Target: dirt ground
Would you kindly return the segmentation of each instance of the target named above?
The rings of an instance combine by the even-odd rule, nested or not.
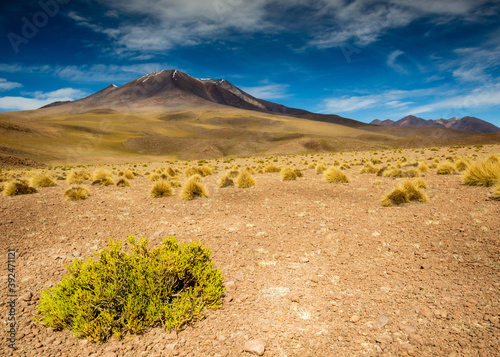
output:
[[[251,356],[244,349],[248,341],[259,340],[265,347],[265,356],[500,356],[500,202],[489,199],[491,188],[463,186],[460,174],[437,176],[435,168],[425,174],[429,202],[382,208],[381,199],[401,180],[360,173],[361,166],[355,164],[345,171],[352,181],[346,184],[328,184],[306,164],[318,160],[328,164],[374,157],[385,159],[406,156],[408,160],[440,158],[476,155],[480,158],[500,150],[498,145],[480,149],[470,148],[416,151],[412,150],[326,154],[278,158],[276,165],[302,168],[305,176],[294,181],[281,181],[280,173],[255,173],[256,186],[246,189],[217,187],[227,165],[257,165],[262,158],[241,158],[229,163],[209,161],[219,172],[203,179],[210,198],[182,201],[177,187],[172,198],[149,198],[152,183],[145,176],[130,180],[131,187],[89,187],[92,195],[86,200],[69,202],[62,197],[69,184],[60,180],[54,188],[42,188],[35,194],[0,198],[0,243],[2,272],[7,271],[8,249],[16,249],[17,319],[17,351],[8,347],[7,319],[8,311],[7,273],[0,276],[0,356]],[[41,289],[58,283],[66,272],[65,264],[75,258],[85,258],[107,245],[110,236],[125,241],[128,235],[150,238],[150,246],[156,246],[166,237],[174,234],[181,241],[196,240],[211,248],[213,261],[222,270],[228,289],[223,306],[172,335],[156,327],[142,336],[126,336],[123,340],[97,344],[76,338],[68,331],[53,331],[33,321]],[[160,166],[172,166],[165,163],[150,163],[148,167],[136,166],[144,173]],[[172,167],[187,167],[181,161]]]

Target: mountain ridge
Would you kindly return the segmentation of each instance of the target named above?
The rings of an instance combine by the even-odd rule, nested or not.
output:
[[[427,120],[413,115],[409,115],[397,121],[394,121],[390,119],[382,120],[376,119],[369,123],[372,125],[402,127],[438,127],[461,130],[466,130],[481,134],[492,133],[496,133],[500,132],[500,128],[486,121],[475,117],[467,116],[460,118],[455,117],[448,119],[429,119]]]

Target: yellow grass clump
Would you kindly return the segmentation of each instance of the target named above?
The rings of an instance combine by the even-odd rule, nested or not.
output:
[[[33,187],[29,186],[26,182],[18,181],[12,181],[4,184],[4,187],[3,192],[5,196],[11,196],[37,193],[38,191]]]
[[[130,186],[130,182],[129,181],[126,177],[123,177],[117,180],[119,181],[116,182],[116,186],[121,187],[128,187]]]
[[[86,199],[90,194],[90,192],[88,188],[81,186],[73,186],[65,191],[64,195],[65,199],[70,201],[81,200]]]
[[[315,163],[309,163],[307,167],[307,169],[315,169],[316,165]]]
[[[264,169],[264,172],[269,173],[276,172],[280,172],[281,170],[281,168],[274,165],[275,164],[270,163],[266,165]]]
[[[101,169],[97,169],[99,170],[94,171],[92,175],[92,185],[100,185],[104,186],[113,185],[114,181],[111,173],[107,170]]]
[[[294,169],[293,171],[297,178],[303,177],[303,174],[301,170],[299,169]]]
[[[465,185],[490,187],[494,185],[497,181],[500,181],[500,159],[497,155],[493,154],[485,160],[479,161],[470,165],[464,173],[463,176],[463,182]]]
[[[286,167],[288,168],[283,168],[280,173],[282,181],[287,181],[296,180],[297,176],[293,169]]]
[[[50,175],[40,173],[37,173],[31,178],[30,182],[31,186],[36,187],[52,187],[56,186],[56,182],[52,179]]]
[[[425,173],[429,171],[430,169],[426,162],[422,162],[424,161],[420,162],[418,166],[418,170],[422,173]]]
[[[382,201],[382,206],[388,207],[401,204],[408,203],[411,201],[415,201],[424,203],[428,201],[427,195],[421,190],[422,182],[418,182],[407,180],[402,183],[398,184],[393,190],[386,195]]]
[[[448,162],[444,162],[440,164],[439,164],[437,168],[437,174],[442,175],[444,175],[453,174],[455,171],[452,164]]]
[[[229,171],[221,177],[218,184],[220,188],[224,188],[232,186],[234,186],[234,182],[233,179],[230,174],[232,172],[230,171]]]
[[[242,170],[239,174],[236,179],[235,183],[238,188],[249,188],[253,186],[255,186],[256,183],[254,178],[251,173],[247,170]]]
[[[154,183],[150,191],[150,197],[155,198],[165,197],[169,197],[173,195],[173,190],[171,185],[168,181],[164,180],[159,180]]]
[[[183,200],[192,200],[196,198],[204,198],[208,197],[208,193],[204,186],[203,187],[202,179],[200,175],[193,175],[185,182],[181,189],[180,198]]]
[[[320,163],[316,165],[315,170],[316,174],[322,174],[327,168],[324,164]]]
[[[493,189],[492,197],[495,201],[496,200],[500,201],[500,179],[496,184],[494,188]]]
[[[134,173],[128,169],[125,169],[123,172],[123,176],[127,179],[134,179],[135,177]]]
[[[350,179],[339,169],[334,167],[330,167],[330,168],[325,171],[324,170],[323,176],[325,181],[329,183],[346,183],[350,182]]]
[[[372,174],[377,173],[379,169],[375,167],[373,163],[370,162],[366,164],[365,165],[360,171],[360,173],[365,173]]]
[[[69,174],[67,175],[66,180],[68,184],[80,184],[89,179],[90,177],[89,173],[84,170],[71,170]]]

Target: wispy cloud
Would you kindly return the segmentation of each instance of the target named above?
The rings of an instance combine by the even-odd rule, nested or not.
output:
[[[80,90],[71,88],[63,88],[58,90],[49,92],[41,92],[27,93],[25,97],[19,96],[10,96],[0,97],[0,110],[4,111],[19,110],[29,110],[36,109],[48,104],[58,101],[69,101],[79,99],[86,96],[88,94]]]
[[[396,62],[396,59],[400,56],[404,54],[404,52],[400,50],[396,50],[392,52],[391,52],[387,59],[386,64],[390,67],[392,68],[399,73],[406,74],[408,74],[408,71],[404,69],[404,67]]]
[[[22,84],[15,82],[10,82],[3,78],[0,78],[0,91],[4,91],[9,90],[16,88],[22,87]]]
[[[248,93],[257,98],[262,99],[276,99],[285,98],[291,96],[287,92],[289,85],[283,84],[265,84],[265,85],[250,87],[241,87],[242,90]]]
[[[51,74],[64,80],[83,83],[117,83],[131,80],[148,73],[165,69],[170,69],[169,65],[158,63],[144,63],[125,65],[104,64],[84,65],[78,66],[74,65],[64,66],[52,66],[44,65],[40,66],[15,64],[8,64],[0,63],[0,72],[13,73],[38,73]]]
[[[347,96],[343,96],[339,98],[329,98],[324,101],[322,112],[335,113],[353,112],[373,108],[385,108],[403,110],[410,107],[418,97],[426,97],[434,94],[439,90],[436,88],[429,89],[419,89],[407,91],[403,90],[389,90],[381,93],[365,95]]]

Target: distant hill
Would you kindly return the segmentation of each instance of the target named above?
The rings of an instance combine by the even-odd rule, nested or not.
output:
[[[449,119],[444,119],[426,120],[422,118],[410,115],[396,121],[388,119],[383,121],[376,119],[369,124],[383,126],[406,127],[438,127],[470,131],[483,134],[488,133],[496,133],[500,132],[500,128],[488,122],[474,117],[466,116],[462,118],[458,118],[454,117]]]

